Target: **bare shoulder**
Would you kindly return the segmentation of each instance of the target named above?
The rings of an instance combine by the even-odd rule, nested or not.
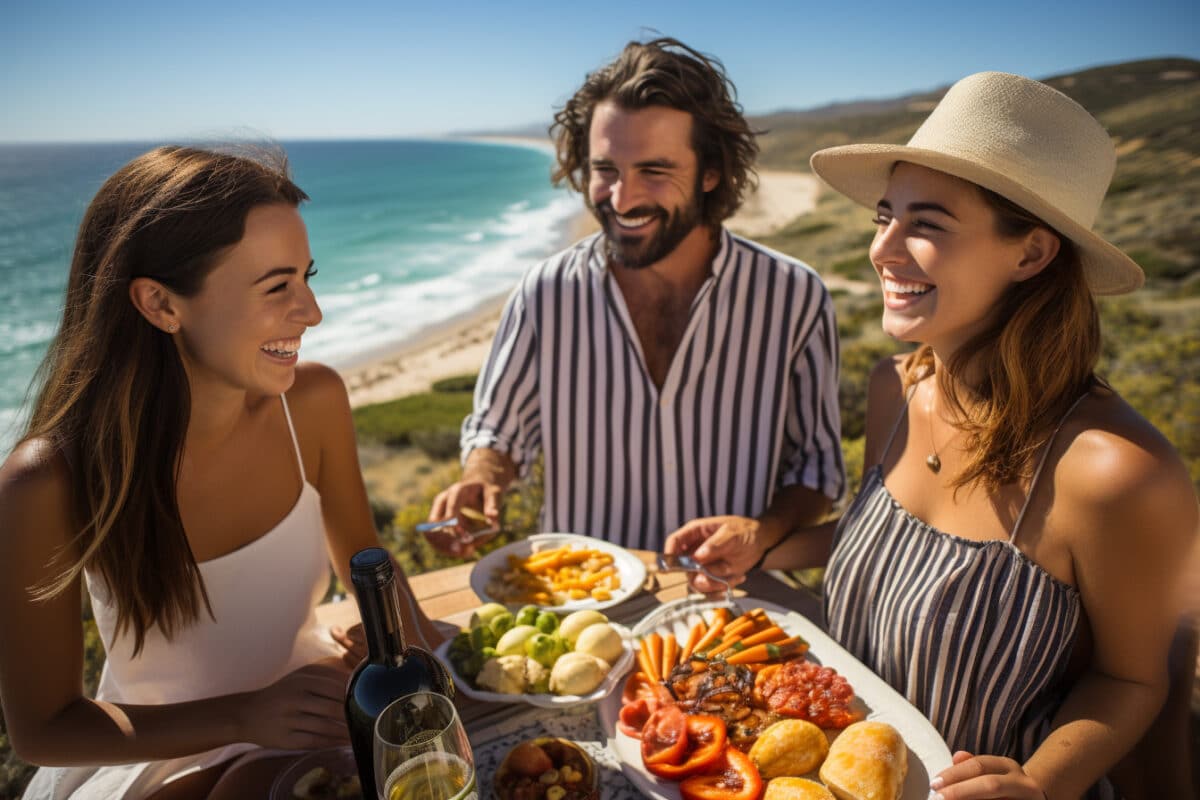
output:
[[[1075,529],[1103,536],[1132,528],[1157,539],[1166,547],[1170,540],[1189,541],[1196,527],[1198,511],[1196,494],[1186,467],[1176,450],[1159,431],[1115,393],[1094,393],[1084,400],[1076,412],[1068,419],[1059,435],[1064,448],[1055,470],[1055,489],[1084,524]]]
[[[297,367],[295,382],[286,395],[289,409],[297,429],[297,435],[304,441],[328,443],[330,436],[340,436],[344,434],[351,418],[348,394],[344,381],[338,373],[330,367],[316,362],[305,362]]]
[[[70,472],[65,459],[57,449],[44,440],[34,439],[25,441],[18,445],[0,467],[0,519],[5,510],[12,510],[14,506],[26,503],[56,502],[65,505],[70,497]]]
[[[49,551],[61,546],[70,539],[69,516],[72,477],[66,460],[57,449],[44,440],[34,439],[19,444],[0,467],[0,554],[11,558],[15,553],[14,548],[25,549],[38,543],[36,549]],[[22,534],[32,529],[39,531],[37,537]]]

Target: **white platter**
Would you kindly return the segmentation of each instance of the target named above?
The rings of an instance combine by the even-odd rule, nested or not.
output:
[[[810,644],[807,658],[833,668],[847,679],[857,695],[868,708],[867,718],[888,723],[900,732],[908,749],[908,770],[902,796],[903,800],[925,800],[929,795],[929,780],[951,764],[951,753],[933,725],[898,693],[805,617],[768,601],[739,597],[739,605],[744,608],[763,607],[778,625],[791,635],[800,635]],[[658,800],[679,800],[678,783],[658,779],[646,770],[641,759],[639,741],[618,731],[617,724],[622,703],[619,691],[605,699],[599,706],[600,723],[610,749],[616,755],[627,778],[646,796]],[[677,601],[657,610],[651,618],[664,621],[652,629],[662,633],[673,632],[682,640],[690,629],[688,610],[694,613],[724,605],[723,603],[696,604],[689,601]],[[635,631],[640,635],[650,631],[640,623]]]
[[[611,555],[620,581],[620,588],[613,591],[611,600],[601,601],[590,598],[567,602],[561,605],[540,607],[557,612],[569,612],[586,609],[601,610],[617,605],[640,591],[647,573],[645,564],[634,554],[618,545],[584,536],[567,533],[544,533],[533,535],[490,552],[476,563],[471,572],[469,581],[471,589],[486,603],[495,600],[485,591],[495,572],[507,570],[509,556],[526,557],[536,550],[548,550],[567,545],[598,550]],[[516,608],[523,604],[506,603],[511,607]]]
[[[621,635],[625,646],[624,652],[612,666],[600,686],[588,695],[526,694],[503,694],[473,688],[467,679],[459,675],[454,668],[448,654],[451,640],[446,640],[435,650],[435,654],[447,668],[454,680],[456,690],[473,699],[488,702],[508,703],[521,702],[544,708],[562,708],[598,702],[610,694],[622,681],[634,659],[632,644],[632,632],[626,627],[610,621],[610,625]]]

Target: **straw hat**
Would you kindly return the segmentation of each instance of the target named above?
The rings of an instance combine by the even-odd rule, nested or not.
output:
[[[906,145],[866,144],[832,147],[815,152],[810,161],[813,170],[833,188],[872,210],[884,194],[894,164],[901,160],[941,171],[990,189],[1040,218],[1078,247],[1088,285],[1095,294],[1118,294],[1133,291],[1144,283],[1144,273],[1132,259],[1091,231],[1114,170],[1116,158],[1113,143],[1101,124],[1076,102],[1043,83],[1001,72],[982,72],[967,77],[954,84]]]

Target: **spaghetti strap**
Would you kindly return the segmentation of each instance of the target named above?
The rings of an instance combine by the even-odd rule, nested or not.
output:
[[[299,444],[285,395],[281,394],[280,397],[288,426],[291,436],[300,473],[302,480],[302,484],[307,482],[303,461]]]
[[[1018,531],[1029,507],[1041,473],[1058,433],[1065,422],[1084,398],[1089,395],[1085,391],[1072,405],[1060,420],[1045,445],[1032,479],[1026,498],[1009,538],[1009,544],[1015,544]]]
[[[881,465],[885,459],[900,425],[906,414],[910,401],[916,390],[917,384],[915,384],[908,389],[905,398],[905,402],[893,425],[885,446],[878,459],[877,465]]]

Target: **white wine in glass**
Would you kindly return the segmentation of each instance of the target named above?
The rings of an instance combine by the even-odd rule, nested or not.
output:
[[[382,800],[477,800],[477,791],[472,752],[463,727],[452,702],[442,694],[422,692],[399,698],[384,709],[377,719],[374,741],[376,788]]]

